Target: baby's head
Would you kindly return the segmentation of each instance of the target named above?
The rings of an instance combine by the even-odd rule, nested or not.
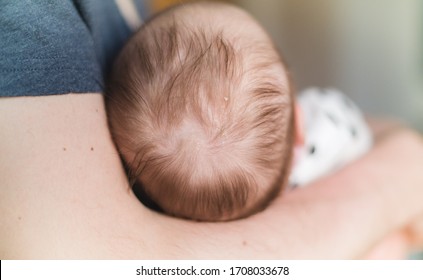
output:
[[[294,135],[293,97],[287,73],[270,38],[252,18],[240,9],[226,5],[209,3],[198,3],[177,7],[160,14],[144,25],[130,40],[116,60],[108,85],[107,106],[112,133],[119,150],[128,166],[131,176],[141,183],[146,194],[166,212],[176,216],[206,221],[228,220],[247,216],[264,208],[286,183],[290,168]]]

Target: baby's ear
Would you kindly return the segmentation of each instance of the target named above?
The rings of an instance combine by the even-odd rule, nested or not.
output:
[[[305,141],[303,113],[298,103],[294,103],[294,118],[295,122],[294,126],[295,132],[295,145],[296,147],[300,147],[304,146]]]

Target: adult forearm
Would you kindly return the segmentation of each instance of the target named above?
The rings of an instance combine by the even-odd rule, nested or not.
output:
[[[292,192],[279,198],[266,210],[252,217],[238,221],[220,224],[200,224],[174,221],[173,233],[183,232],[172,236],[177,236],[178,250],[185,251],[179,256],[208,258],[361,258],[387,235],[404,227],[423,212],[421,201],[423,194],[423,177],[421,173],[423,161],[423,145],[419,136],[410,130],[400,129],[381,142],[365,157],[334,175],[317,182],[305,189]]]

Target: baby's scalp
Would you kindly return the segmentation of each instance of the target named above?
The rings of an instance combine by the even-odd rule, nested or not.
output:
[[[220,4],[201,3],[182,6],[163,13],[144,25],[126,45],[116,62],[109,81],[107,104],[112,134],[133,176],[141,182],[147,194],[166,212],[177,216],[201,220],[227,220],[249,215],[265,206],[286,181],[291,159],[293,140],[293,100],[286,73],[278,54],[266,33],[243,11]],[[249,31],[243,30],[240,26],[248,27]]]

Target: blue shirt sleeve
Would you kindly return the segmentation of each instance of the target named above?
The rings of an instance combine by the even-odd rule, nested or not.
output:
[[[114,57],[132,32],[121,15],[114,1],[65,0],[61,1],[3,0],[0,4],[0,96],[31,96],[61,94],[70,93],[101,92],[103,88],[103,80]]]

